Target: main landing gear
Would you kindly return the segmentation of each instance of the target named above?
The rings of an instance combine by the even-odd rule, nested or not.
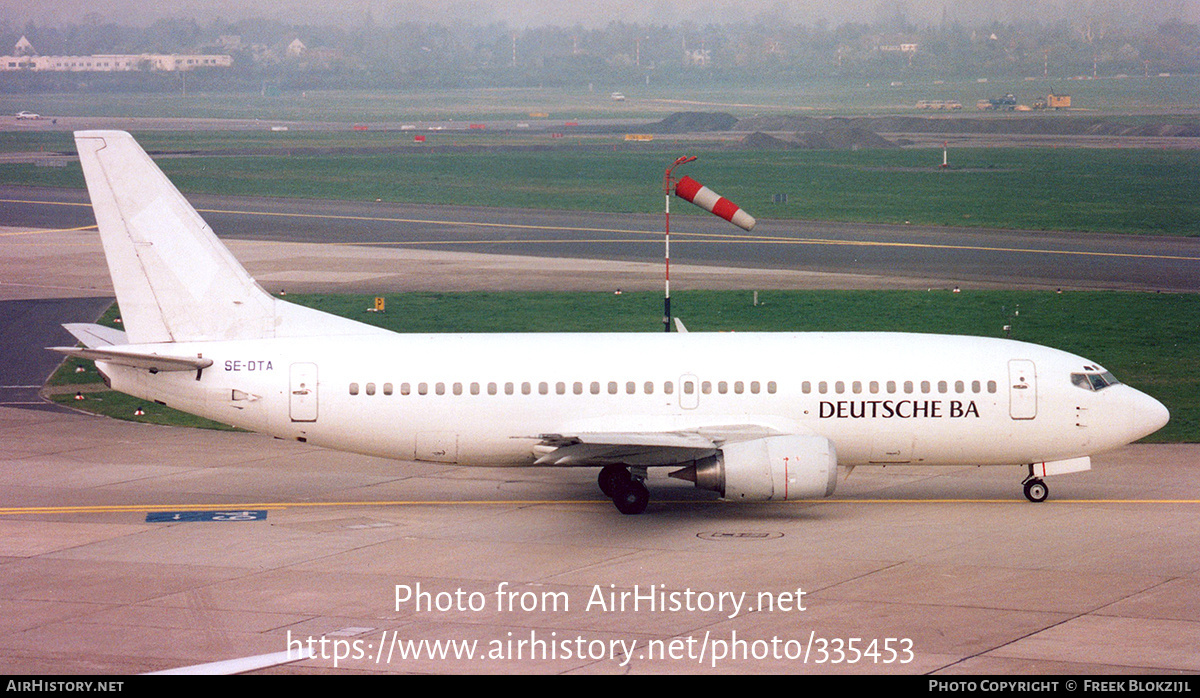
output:
[[[613,500],[615,506],[622,513],[628,515],[640,514],[645,510],[649,501],[649,493],[644,484],[645,474],[644,468],[635,468],[633,474],[627,468],[617,465],[609,465],[602,468],[598,478],[598,484],[602,492]]]
[[[1027,499],[1032,502],[1042,502],[1046,500],[1048,496],[1048,487],[1041,478],[1035,476],[1033,472],[1033,465],[1029,465],[1029,475],[1022,481],[1024,494]]]

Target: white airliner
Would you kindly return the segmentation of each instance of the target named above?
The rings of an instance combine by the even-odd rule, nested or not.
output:
[[[890,333],[407,334],[398,334],[283,301],[267,293],[253,280],[129,134],[109,131],[77,132],[76,142],[123,319],[124,332],[93,325],[67,325],[86,347],[55,350],[93,360],[112,389],[231,425],[335,449],[398,459],[485,466],[600,466],[599,486],[624,514],[641,513],[650,498],[644,483],[648,467],[670,466],[672,475],[736,501],[821,498],[834,492],[838,464],[1025,465],[1024,493],[1032,502],[1046,499],[1045,476],[1090,469],[1090,455],[1129,443],[1161,428],[1169,414],[1160,402],[1119,382],[1096,362],[1055,349],[997,338]]]

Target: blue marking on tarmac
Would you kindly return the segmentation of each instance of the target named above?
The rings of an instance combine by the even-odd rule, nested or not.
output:
[[[144,520],[148,523],[189,522],[203,522],[256,521],[265,520],[267,516],[267,510],[232,510],[230,511],[190,511],[168,512],[149,512]]]

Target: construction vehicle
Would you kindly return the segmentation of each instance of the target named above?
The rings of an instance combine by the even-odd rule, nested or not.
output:
[[[1016,109],[1017,103],[1016,97],[1010,93],[998,98],[984,99],[979,100],[976,105],[977,109],[983,111],[1012,111]]]
[[[1071,107],[1071,95],[1057,95],[1050,93],[1045,99],[1039,98],[1034,105],[1034,109],[1066,109]]]

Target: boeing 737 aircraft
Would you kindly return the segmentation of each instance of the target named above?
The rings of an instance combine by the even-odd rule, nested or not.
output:
[[[644,482],[649,467],[670,467],[672,475],[736,501],[818,498],[833,493],[839,464],[1027,465],[1024,493],[1032,502],[1046,499],[1045,476],[1090,469],[1090,455],[1129,443],[1162,428],[1169,416],[1162,403],[1128,386],[1091,360],[1046,347],[996,338],[887,333],[405,334],[398,334],[289,303],[268,294],[253,280],[129,134],[110,131],[77,132],[77,146],[123,320],[124,332],[93,325],[67,325],[85,347],[55,350],[94,361],[112,389],[239,427],[335,449],[397,459],[484,466],[600,467],[599,486],[626,515],[643,512],[650,497]]]

